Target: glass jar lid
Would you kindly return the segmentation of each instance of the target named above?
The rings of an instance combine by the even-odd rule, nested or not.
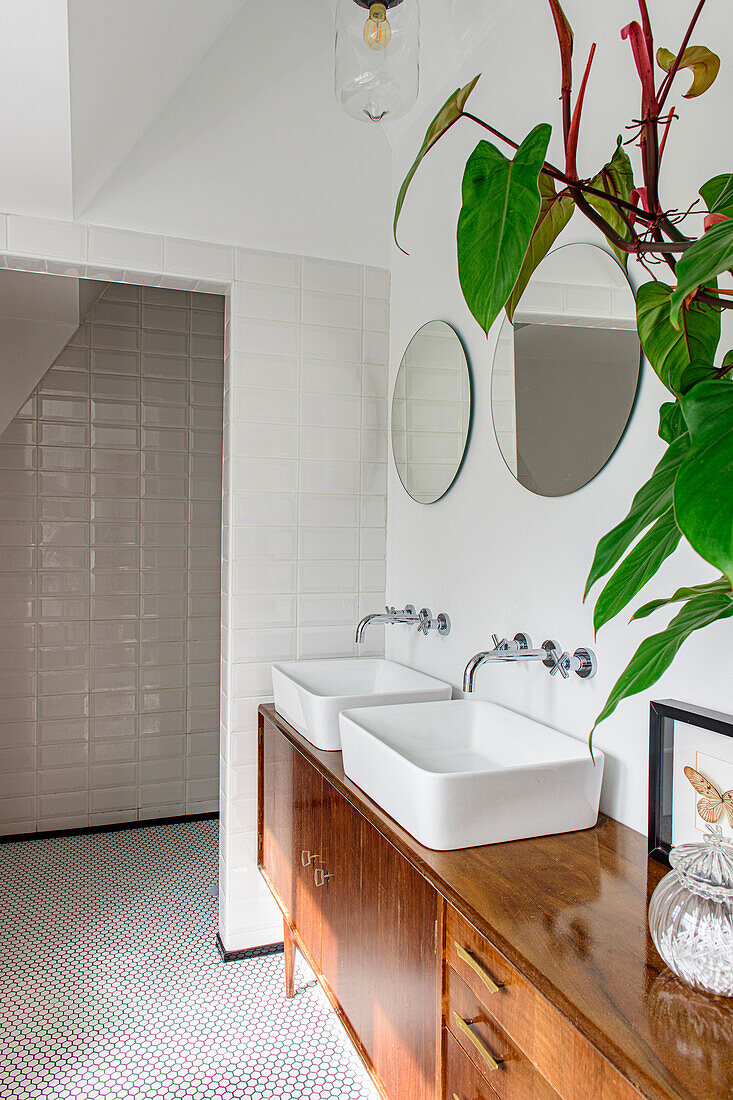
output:
[[[670,864],[683,884],[697,894],[717,900],[733,900],[733,845],[723,836],[722,829],[718,826],[708,825],[706,834],[703,841],[680,845],[670,852]]]

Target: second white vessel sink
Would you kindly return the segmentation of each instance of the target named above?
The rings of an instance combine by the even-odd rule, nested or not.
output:
[[[339,716],[345,774],[424,846],[438,850],[448,850],[591,828],[597,821],[604,757],[596,748],[594,765],[587,744],[488,701],[459,700],[348,710]]]
[[[275,710],[314,746],[324,750],[339,750],[341,746],[339,727],[339,712],[348,708],[369,708],[384,704],[399,704],[432,700],[449,700],[453,691],[450,685],[403,665],[381,658],[343,658],[284,662],[271,666]]]

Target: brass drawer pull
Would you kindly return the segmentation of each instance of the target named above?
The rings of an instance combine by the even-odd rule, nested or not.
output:
[[[496,1059],[492,1056],[483,1043],[473,1032],[468,1022],[461,1017],[457,1011],[454,1011],[454,1021],[459,1029],[470,1041],[482,1058],[490,1071],[496,1071],[503,1059]]]
[[[496,994],[503,983],[498,983],[494,981],[480,963],[464,948],[455,940],[456,950],[458,957],[472,969],[480,979],[486,987],[489,993]]]

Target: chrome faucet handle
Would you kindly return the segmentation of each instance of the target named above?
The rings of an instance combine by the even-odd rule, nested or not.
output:
[[[492,634],[491,638],[495,650],[499,649],[501,643],[499,638],[497,634]]]
[[[426,635],[434,628],[441,635],[446,636],[450,631],[451,626],[449,616],[445,613],[439,613],[437,617],[433,618],[429,609],[423,608],[419,613],[418,631]]]
[[[420,609],[419,616],[418,631],[424,633],[422,634],[427,635],[432,625],[432,614],[430,610],[426,608]]]
[[[547,639],[542,644],[542,649],[548,654],[542,663],[548,668],[552,670],[555,666],[561,652],[561,648],[558,642],[553,639]]]
[[[559,655],[555,657],[553,666],[550,670],[550,675],[553,676],[559,671],[564,679],[568,679],[571,668],[571,656],[566,650]]]
[[[553,675],[559,670],[564,679],[568,678],[571,671],[575,672],[579,677],[584,679],[593,677],[597,670],[597,660],[593,651],[584,647],[580,647],[572,654],[564,651],[556,661],[549,674]]]

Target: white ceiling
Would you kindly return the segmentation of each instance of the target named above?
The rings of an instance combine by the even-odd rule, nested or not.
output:
[[[150,126],[246,0],[68,0],[68,22],[72,149],[74,173],[74,212],[77,217]]]

